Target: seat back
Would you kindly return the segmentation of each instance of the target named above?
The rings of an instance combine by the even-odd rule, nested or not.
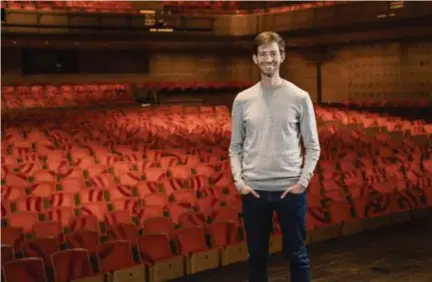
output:
[[[185,227],[177,230],[176,235],[179,243],[180,249],[181,254],[186,255],[204,250],[207,248],[204,232],[204,230],[200,227],[193,226],[195,227]]]
[[[82,248],[88,250],[90,254],[96,254],[97,248],[97,247],[100,243],[100,239],[99,232],[95,230],[92,230],[80,229],[67,234],[66,240],[68,245],[72,248]]]
[[[6,282],[47,282],[43,260],[40,258],[35,258],[26,258],[14,260],[7,263],[3,265],[3,269],[4,277]]]
[[[14,258],[13,246],[9,245],[3,245],[2,243],[1,248],[1,265],[3,265],[8,262],[13,260]]]
[[[138,229],[136,225],[132,223],[119,223],[111,225],[110,225],[107,231],[108,238],[116,240],[124,240],[128,241],[131,245],[132,246],[136,246],[138,242]]]
[[[138,245],[140,254],[143,260],[153,262],[166,258],[173,256],[171,249],[170,243],[167,235],[163,234],[146,234],[139,237],[138,240]]]
[[[51,255],[59,251],[59,247],[58,243],[57,238],[51,237],[47,237],[45,238],[36,238],[28,240],[23,243],[23,250],[25,255],[29,257],[41,257],[46,265],[51,265]]]
[[[146,233],[150,233],[154,234],[157,233],[166,234],[170,240],[174,239],[175,235],[175,232],[174,228],[173,223],[169,218],[163,217],[151,217],[153,218],[148,218],[144,223],[144,229]]]
[[[97,256],[99,263],[99,268],[102,273],[106,273],[130,267],[134,265],[132,253],[131,246],[129,242],[125,240],[117,241],[108,241],[103,243],[98,246],[97,251]]]
[[[69,249],[56,252],[51,257],[52,264],[54,273],[54,282],[68,282],[72,280],[84,278],[88,277],[93,275],[93,271],[91,267],[88,250],[83,249]]]

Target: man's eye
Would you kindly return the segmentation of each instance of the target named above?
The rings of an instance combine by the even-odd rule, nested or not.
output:
[[[271,54],[270,52],[270,56],[276,56],[277,53],[276,52],[272,52]],[[265,56],[268,54],[264,53],[260,53],[262,54],[259,54],[259,56]]]

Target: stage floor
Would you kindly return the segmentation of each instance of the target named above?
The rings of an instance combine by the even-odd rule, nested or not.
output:
[[[432,217],[413,220],[400,224],[349,236],[317,243],[308,246],[311,261],[313,282],[427,282],[432,282]],[[246,269],[246,263],[241,263],[181,279],[176,281],[199,282],[247,282]],[[278,254],[271,257],[269,264],[269,282],[289,282],[288,265],[282,256]]]

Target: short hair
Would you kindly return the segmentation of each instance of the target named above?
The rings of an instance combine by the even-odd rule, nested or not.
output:
[[[270,31],[266,31],[257,35],[254,40],[254,51],[253,49],[254,54],[257,54],[259,46],[275,42],[278,44],[279,48],[280,54],[285,54],[285,43],[282,37],[278,34],[274,32]]]

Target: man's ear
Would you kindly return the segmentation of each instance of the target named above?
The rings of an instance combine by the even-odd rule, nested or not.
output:
[[[254,54],[252,57],[255,64],[257,65],[258,63],[257,56]]]
[[[281,63],[285,60],[286,56],[285,52],[284,54],[283,52],[281,55]]]

